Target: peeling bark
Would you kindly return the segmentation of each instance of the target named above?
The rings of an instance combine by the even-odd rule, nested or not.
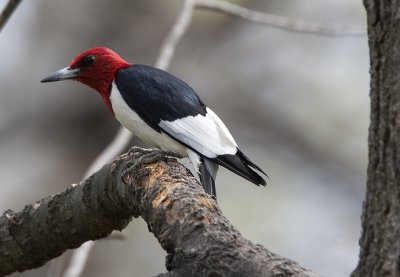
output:
[[[242,237],[223,215],[215,200],[206,194],[191,173],[174,159],[166,158],[159,154],[135,150],[116,159],[112,164],[105,167],[80,184],[72,187],[60,194],[48,197],[25,207],[21,212],[6,211],[0,219],[0,276],[40,266],[68,249],[75,248],[88,240],[98,239],[107,236],[111,231],[124,229],[132,217],[142,216],[161,245],[167,252],[166,266],[169,272],[158,276],[317,276],[316,274],[303,268],[294,262],[272,253],[262,246],[253,243]]]

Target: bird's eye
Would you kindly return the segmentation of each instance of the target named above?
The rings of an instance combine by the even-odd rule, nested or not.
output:
[[[89,55],[85,57],[85,64],[88,65],[92,65],[94,64],[96,60],[96,56],[94,55]]]

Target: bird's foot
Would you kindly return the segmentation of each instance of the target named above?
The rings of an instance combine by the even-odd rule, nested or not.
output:
[[[167,151],[162,150],[158,149],[146,149],[138,147],[132,147],[128,152],[128,156],[134,158],[135,160],[135,164],[149,164],[161,160],[165,161],[168,156],[176,157],[175,156],[174,154]]]
[[[132,147],[127,154],[132,160],[126,164],[126,168],[122,175],[124,180],[130,176],[132,172],[135,172],[137,168],[144,164],[149,164],[153,163],[157,161],[166,161],[167,156],[173,156],[173,154],[162,150],[156,149],[146,149],[138,147]],[[140,179],[148,173],[145,169],[140,175],[136,174],[135,177],[136,179]]]
[[[138,155],[142,155],[150,153],[158,149],[153,149],[143,148],[136,146],[134,146],[130,148],[127,153],[129,157],[130,156],[137,157]]]

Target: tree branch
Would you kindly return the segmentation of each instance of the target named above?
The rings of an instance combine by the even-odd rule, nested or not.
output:
[[[272,27],[279,28],[289,31],[308,33],[312,33],[322,35],[349,36],[366,35],[366,27],[356,27],[348,25],[327,23],[323,22],[309,21],[281,16],[252,10],[246,8],[223,0],[196,0],[196,7],[223,13],[241,18],[247,20],[268,25]]]
[[[125,128],[121,126],[117,133],[113,139],[91,164],[85,173],[83,179],[85,179],[105,165],[105,164],[110,162],[120,153],[126,148],[130,141],[132,137],[132,133]],[[76,277],[80,276],[84,269],[88,258],[92,249],[94,245],[94,241],[89,241],[83,245],[72,253],[71,258],[63,276],[66,277]],[[53,260],[47,273],[47,277],[56,277],[62,275],[61,268],[64,263],[64,258],[59,258],[61,259]]]
[[[40,266],[68,249],[77,247],[86,241],[102,238],[110,234],[112,230],[121,230],[126,226],[132,217],[142,216],[161,245],[168,253],[166,265],[169,272],[159,276],[193,276],[214,274],[224,276],[318,276],[294,262],[274,254],[242,237],[223,215],[215,200],[208,196],[188,170],[174,159],[166,158],[156,153],[136,149],[121,156],[80,184],[76,185],[57,195],[48,197],[26,207],[20,212],[6,211],[0,219],[0,276]]]
[[[191,22],[195,1],[196,0],[184,0],[181,6],[180,12],[173,26],[170,31],[167,35],[162,44],[158,58],[155,63],[155,67],[165,70],[168,68],[172,58],[175,52],[176,47],[183,36],[186,32]]]
[[[1,31],[7,22],[18,6],[20,4],[21,0],[9,0],[8,4],[7,4],[0,15],[0,31]]]

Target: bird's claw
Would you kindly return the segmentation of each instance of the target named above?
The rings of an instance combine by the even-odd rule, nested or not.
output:
[[[138,147],[132,147],[128,152],[128,156],[134,158],[135,160],[135,164],[147,164],[155,162],[159,160],[165,160],[169,156],[174,156],[174,154],[167,151],[156,149],[146,149]]]
[[[138,167],[136,166],[140,166],[144,164],[149,164],[153,163],[157,161],[165,161],[167,158],[167,156],[173,156],[173,154],[169,152],[157,149],[146,149],[138,147],[133,147],[128,151],[127,155],[132,158],[130,162],[128,164],[127,162],[127,167],[124,171],[123,177],[124,176],[133,172]],[[136,176],[136,178],[141,178],[141,176]],[[145,172],[142,174],[146,174]]]
[[[138,157],[138,156],[150,153],[158,149],[151,149],[143,148],[136,146],[134,146],[128,150],[127,154],[131,157]]]

